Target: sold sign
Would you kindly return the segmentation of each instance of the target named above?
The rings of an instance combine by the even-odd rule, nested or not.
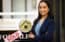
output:
[[[5,38],[4,39],[5,42],[11,42],[18,38],[22,35],[21,31],[18,31],[14,33],[10,35],[9,35]]]

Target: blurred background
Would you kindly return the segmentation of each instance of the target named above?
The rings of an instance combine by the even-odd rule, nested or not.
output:
[[[8,15],[4,16],[2,14],[7,12],[7,13],[16,13],[16,12],[20,12],[23,13],[24,12],[24,13],[27,13],[27,12],[31,14],[31,11],[33,13],[33,12],[37,12],[37,7],[40,0],[0,0],[0,23],[1,23],[0,25],[2,24],[2,22],[7,20],[3,20],[3,18],[14,18],[14,16],[8,16]],[[64,32],[65,24],[64,24],[65,22],[64,21],[65,21],[65,17],[64,16],[65,16],[65,12],[64,12],[65,11],[65,5],[64,4],[65,4],[65,0],[48,0],[52,6],[53,12],[54,13],[54,17],[55,17],[55,23],[57,23],[55,24],[55,32],[54,32],[54,42],[64,42],[64,33],[65,31]],[[12,29],[4,30],[7,29],[7,28],[0,30],[0,35],[10,34],[16,31],[15,29],[13,31]],[[16,16],[17,17],[17,16]],[[3,21],[2,20],[3,20]],[[1,28],[0,28],[1,29]],[[9,32],[8,32],[9,31]]]

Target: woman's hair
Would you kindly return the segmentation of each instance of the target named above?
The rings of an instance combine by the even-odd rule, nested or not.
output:
[[[53,17],[52,8],[49,2],[45,0],[42,0],[39,2],[38,9],[39,10],[40,3],[45,2],[47,5],[49,9],[48,16],[52,17],[50,18],[55,18]],[[38,19],[42,18],[41,17],[41,15],[39,11],[38,12]]]

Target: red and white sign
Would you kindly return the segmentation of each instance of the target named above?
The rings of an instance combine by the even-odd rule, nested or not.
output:
[[[10,35],[9,35],[5,38],[4,39],[5,42],[12,42],[16,39],[20,37],[22,35],[21,31],[18,31],[14,33]]]

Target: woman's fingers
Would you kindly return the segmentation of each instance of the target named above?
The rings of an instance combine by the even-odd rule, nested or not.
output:
[[[30,35],[29,33],[29,38],[30,38],[34,39],[35,37],[35,35],[31,33]]]

